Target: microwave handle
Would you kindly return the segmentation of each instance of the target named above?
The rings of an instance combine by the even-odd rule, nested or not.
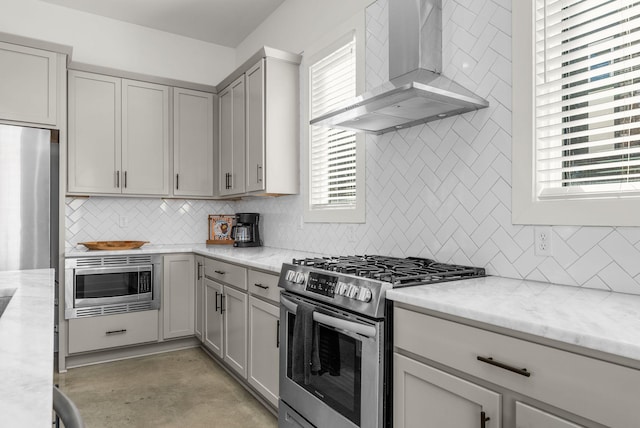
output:
[[[313,320],[319,323],[350,332],[362,335],[371,338],[376,337],[376,327],[338,318],[318,312],[313,312]],[[293,313],[296,313],[297,308],[296,304],[281,296],[281,302],[286,309]]]

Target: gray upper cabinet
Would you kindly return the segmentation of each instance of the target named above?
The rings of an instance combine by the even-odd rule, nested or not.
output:
[[[235,195],[245,193],[245,76],[242,75],[223,89],[219,95],[219,196]]]
[[[69,118],[68,188],[69,193],[99,194],[169,195],[169,90],[166,86],[77,71],[69,71],[69,92],[68,106]]]
[[[254,194],[297,194],[299,190],[299,128],[298,124],[299,110],[299,68],[297,63],[273,57],[267,57],[261,59],[246,72],[246,111],[247,129],[246,134],[247,158],[246,169],[246,192]]]
[[[214,184],[214,96],[210,93],[178,88],[174,88],[173,104],[174,108],[173,128],[174,142],[173,150],[174,156],[174,168],[173,195],[178,196],[214,197]]]
[[[257,196],[264,195],[295,194],[299,192],[299,70],[300,56],[269,48],[264,48],[246,62],[219,85],[224,88],[220,93],[219,107],[220,132],[219,148],[220,162],[219,190],[220,196],[249,194]],[[239,96],[244,93],[244,100]]]
[[[150,83],[134,81],[124,79],[122,83],[122,181],[121,185],[122,193],[129,194],[156,195],[167,195],[169,191],[169,87]]]
[[[51,52],[0,42],[0,70],[2,70],[2,77],[0,81],[0,119],[11,121],[33,123],[49,125],[57,125],[57,82],[58,54]]]
[[[121,163],[121,79],[105,76],[74,71],[70,71],[68,81],[68,146],[68,191],[83,193],[120,193],[118,173]]]

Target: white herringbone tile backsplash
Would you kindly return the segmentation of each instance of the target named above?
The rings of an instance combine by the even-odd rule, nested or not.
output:
[[[79,242],[113,240],[135,240],[148,241],[153,244],[181,244],[204,243],[208,237],[208,214],[232,214],[236,211],[229,203],[197,200],[120,198],[108,197],[74,198],[67,197],[66,202],[66,248],[76,247]],[[126,227],[120,227],[120,217],[126,217]]]
[[[553,257],[539,257],[534,254],[533,227],[511,225],[511,0],[443,0],[443,67],[445,74],[489,100],[490,108],[379,136],[366,136],[366,224],[301,224],[304,198],[300,195],[225,203],[221,202],[113,198],[67,199],[67,245],[72,246],[84,240],[137,239],[163,244],[204,242],[207,232],[206,215],[214,213],[261,212],[263,240],[266,246],[331,254],[375,254],[430,257],[442,261],[486,267],[489,274],[640,294],[640,228],[586,227],[553,226],[552,231]],[[388,0],[380,0],[367,8],[366,88],[371,89],[388,78]],[[129,227],[123,229],[118,226],[118,215],[128,215]]]
[[[539,257],[534,254],[534,227],[511,225],[511,0],[443,0],[443,67],[445,74],[489,100],[490,108],[381,136],[368,136],[366,146],[366,223],[357,225],[306,224],[299,230],[303,204],[302,196],[237,202],[236,210],[262,212],[265,243],[270,246],[337,254],[369,253],[431,257],[440,261],[469,264],[486,267],[489,274],[598,288],[640,294],[640,228],[586,227],[552,227],[553,257]],[[379,0],[366,9],[366,88],[371,89],[388,78],[388,0]]]

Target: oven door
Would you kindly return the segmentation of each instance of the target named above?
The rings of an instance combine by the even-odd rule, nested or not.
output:
[[[73,291],[74,292],[74,308],[110,304],[128,303],[152,300],[153,278],[153,265],[109,267],[79,269],[75,269]]]
[[[281,295],[281,312],[280,335],[282,339],[280,351],[280,399],[316,427],[348,428],[359,427],[370,427],[377,428],[383,426],[383,357],[382,340],[384,332],[383,321],[370,320],[284,291]],[[311,373],[307,383],[302,379],[294,380],[292,368],[293,350],[293,336],[298,301],[314,305],[314,335],[317,343],[321,369],[315,373]]]

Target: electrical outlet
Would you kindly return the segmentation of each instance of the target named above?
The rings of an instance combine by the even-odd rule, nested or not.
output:
[[[124,216],[119,216],[119,226],[122,228],[124,228],[128,227],[128,217]]]
[[[550,226],[539,226],[534,228],[534,236],[535,254],[538,256],[552,256],[552,230]]]

